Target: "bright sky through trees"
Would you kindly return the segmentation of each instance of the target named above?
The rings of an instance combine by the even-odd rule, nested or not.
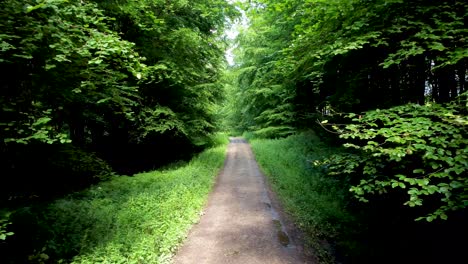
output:
[[[237,47],[235,39],[236,39],[240,32],[241,28],[246,28],[248,27],[248,23],[249,21],[245,12],[245,11],[240,8],[237,7],[237,10],[241,13],[241,17],[233,22],[230,27],[225,33],[228,40],[231,42],[229,47],[226,51],[225,56],[227,61],[230,66],[234,65],[234,57],[233,50]],[[231,3],[234,1],[229,1],[227,2]]]

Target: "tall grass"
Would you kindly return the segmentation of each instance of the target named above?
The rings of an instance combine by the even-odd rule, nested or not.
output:
[[[292,215],[297,225],[305,232],[308,243],[314,250],[323,263],[332,263],[335,246],[343,248],[347,251],[353,246],[351,240],[346,238],[351,227],[356,224],[355,219],[347,209],[348,191],[349,187],[345,186],[342,181],[330,177],[319,167],[313,166],[313,161],[327,157],[339,150],[331,148],[321,143],[318,137],[310,132],[292,136],[282,139],[251,139],[251,144],[257,160],[287,212]]]
[[[169,263],[172,255],[187,233],[189,229],[199,218],[201,210],[212,187],[215,177],[224,163],[226,139],[216,138],[219,146],[203,152],[187,164],[178,168],[139,174],[133,177],[118,177],[110,181],[99,184],[85,191],[74,194],[42,207],[27,207],[17,211],[13,220],[15,227],[15,237],[11,242],[12,254],[24,254],[28,256],[20,260],[15,256],[6,257],[11,261],[35,263],[50,262],[83,263]],[[18,247],[23,247],[23,252],[18,251]]]

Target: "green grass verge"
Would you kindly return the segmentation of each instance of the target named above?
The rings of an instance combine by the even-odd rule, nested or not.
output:
[[[29,236],[35,253],[28,253],[29,263],[55,262],[78,263],[169,263],[173,254],[186,235],[191,226],[199,219],[201,210],[213,185],[216,176],[223,165],[226,145],[224,144],[203,152],[187,164],[178,168],[139,174],[132,177],[119,177],[97,185],[87,190],[56,201],[41,208],[28,207],[17,211],[14,222],[19,230],[15,236],[19,240]],[[227,143],[219,138],[215,141]],[[22,227],[21,221],[28,222]],[[27,226],[31,227],[30,233]]]
[[[339,151],[324,144],[312,133],[304,133],[281,139],[251,139],[251,144],[257,160],[287,212],[292,215],[299,228],[305,232],[307,242],[313,249],[323,263],[332,263],[335,246],[351,249],[353,241],[345,238],[349,231],[350,226],[354,225],[356,220],[348,211],[346,207],[349,194],[348,189],[342,182],[326,175],[322,169],[313,165],[313,161],[324,158]]]

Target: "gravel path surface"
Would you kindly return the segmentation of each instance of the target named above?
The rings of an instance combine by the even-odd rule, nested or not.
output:
[[[190,232],[186,241],[173,260],[177,264],[187,264],[191,263],[204,264],[215,264],[234,263],[245,264],[266,263],[270,264],[289,263],[314,263],[305,259],[300,246],[295,245],[295,239],[287,235],[295,233],[290,224],[286,225],[276,201],[266,185],[264,177],[260,172],[249,145],[243,138],[231,138],[224,169],[218,177],[217,182],[210,196],[206,207],[199,223],[194,226]]]

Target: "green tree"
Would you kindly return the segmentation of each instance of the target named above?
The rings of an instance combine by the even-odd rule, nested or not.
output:
[[[433,130],[433,136],[441,137],[440,142],[427,147],[439,148],[460,137],[465,137],[465,128],[453,120],[447,121],[447,115],[463,120],[467,114],[463,103],[457,106],[456,115],[453,107],[444,103],[454,100],[466,91],[467,51],[465,23],[468,5],[465,1],[381,0],[377,1],[263,0],[251,2],[245,6],[251,23],[239,37],[237,52],[239,58],[235,67],[238,77],[236,94],[242,98],[240,103],[242,112],[234,112],[240,129],[256,131],[274,137],[281,136],[295,129],[316,127],[316,120],[328,120],[332,123],[350,122],[338,113],[347,112],[362,113],[361,122],[377,122],[376,127],[361,124],[357,130],[352,123],[342,136],[354,144],[352,136],[363,140],[358,146],[364,150],[351,161],[356,163],[355,172],[362,172],[361,164],[367,160],[370,166],[377,167],[382,175],[407,175],[413,166],[420,166],[427,174],[445,175],[435,184],[450,185],[453,180],[458,193],[460,179],[448,172],[434,172],[440,169],[429,170],[433,161],[424,156],[424,150],[413,151],[412,157],[419,161],[385,160],[391,154],[374,157],[381,151],[403,151],[403,147],[387,144],[381,148],[369,149],[376,141],[369,136],[381,137],[377,133],[401,133],[418,134],[415,130],[427,129],[416,124],[424,118],[429,118],[427,126],[436,128],[442,126],[451,136],[446,137]],[[388,114],[384,111],[365,113],[371,109],[388,109],[392,113],[401,111],[405,118],[394,118],[386,124],[379,123],[373,119],[388,120]],[[448,157],[444,154],[436,155],[436,159],[451,159],[466,147],[463,140],[453,146]],[[429,219],[439,216],[451,207],[448,197],[434,212]],[[452,195],[451,186],[445,194],[457,200],[455,208],[463,207],[463,192]],[[337,168],[346,168],[351,163],[343,155],[337,162]],[[409,103],[423,105],[430,102],[433,106],[390,108]],[[378,187],[364,182],[368,192],[378,192]],[[401,172],[390,173],[389,167],[401,166]],[[356,177],[364,180],[370,172],[366,171],[365,175]],[[452,163],[449,167],[443,165],[443,170],[455,167]],[[457,172],[466,165],[460,162]],[[419,196],[415,194],[409,198],[415,200]],[[398,126],[399,122],[405,122],[406,126]],[[423,200],[432,200],[428,194]],[[428,117],[430,110],[435,112]]]
[[[1,108],[0,137],[5,143],[1,148],[5,158],[2,166],[10,176],[19,173],[20,160],[28,155],[32,160],[24,162],[49,163],[32,157],[35,149],[39,152],[49,149],[55,153],[77,149],[70,162],[85,163],[90,159],[84,157],[82,153],[89,153],[90,157],[104,159],[120,172],[131,173],[152,168],[179,158],[187,157],[208,143],[208,137],[214,130],[215,105],[222,95],[222,90],[218,81],[224,61],[224,51],[226,44],[222,37],[227,18],[233,19],[238,15],[233,5],[221,0],[203,1],[83,1],[73,2],[58,0],[29,1],[7,0],[1,2],[0,69],[6,78],[2,78],[0,97]]]

